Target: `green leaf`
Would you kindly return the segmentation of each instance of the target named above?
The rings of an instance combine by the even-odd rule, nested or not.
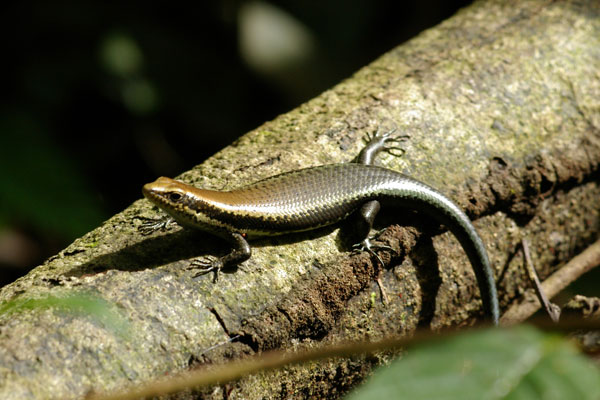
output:
[[[600,399],[600,371],[567,341],[557,336],[542,333],[530,327],[520,327],[511,330],[495,329],[468,333],[418,346],[409,350],[407,355],[387,366],[379,368],[367,382],[348,396],[348,400],[385,399],[459,399],[463,400],[474,399]]]

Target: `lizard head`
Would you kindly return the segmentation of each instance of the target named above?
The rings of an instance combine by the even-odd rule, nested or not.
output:
[[[182,182],[166,177],[161,177],[156,180],[143,186],[142,191],[143,195],[154,204],[163,209],[173,207],[177,207],[177,205],[185,203],[186,195],[192,187]]]
[[[192,211],[193,205],[197,200],[195,193],[196,188],[185,183],[166,177],[161,177],[156,180],[143,186],[142,191],[143,195],[151,202],[164,211],[179,223],[183,225],[189,225],[194,214]]]
[[[219,214],[226,205],[221,200],[227,197],[230,192],[220,192],[209,190],[200,189],[180,181],[165,177],[161,177],[156,180],[143,186],[142,191],[143,195],[151,202],[160,208],[181,225],[189,227],[217,233],[223,230],[231,230],[231,228],[222,223],[215,214]]]

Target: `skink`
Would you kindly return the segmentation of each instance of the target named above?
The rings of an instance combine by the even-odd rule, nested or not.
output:
[[[456,236],[468,256],[476,275],[486,316],[496,325],[499,319],[499,308],[494,277],[483,242],[465,213],[448,198],[430,186],[395,171],[371,165],[377,153],[386,148],[386,142],[394,141],[389,132],[376,135],[361,152],[356,163],[326,165],[293,171],[271,177],[232,191],[218,191],[202,189],[165,177],[161,177],[143,187],[143,193],[146,198],[168,214],[171,219],[142,224],[141,231],[147,234],[166,226],[173,220],[185,227],[203,230],[225,238],[233,244],[233,250],[225,256],[210,260],[195,260],[194,265],[203,269],[203,272],[218,271],[225,266],[238,264],[251,257],[251,249],[246,239],[256,237],[311,230],[338,222],[360,208],[359,216],[363,223],[361,248],[372,253],[369,233],[381,202],[417,210],[431,216],[444,225]]]

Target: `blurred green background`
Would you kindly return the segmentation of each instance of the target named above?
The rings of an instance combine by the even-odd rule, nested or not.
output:
[[[141,196],[140,187],[160,175],[174,176],[194,166],[247,131],[331,87],[391,48],[452,15],[469,1],[437,1],[407,2],[348,0],[343,2],[305,1],[258,2],[232,1],[185,3],[69,1],[37,1],[9,2],[3,6],[3,100],[0,112],[0,262],[2,285],[12,281]]]

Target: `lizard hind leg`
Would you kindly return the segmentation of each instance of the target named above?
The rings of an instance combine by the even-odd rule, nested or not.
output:
[[[353,245],[353,251],[355,252],[366,251],[376,260],[380,268],[376,280],[380,290],[382,300],[384,304],[388,304],[389,300],[382,282],[381,277],[382,272],[385,267],[385,264],[379,255],[374,250],[388,250],[397,253],[391,246],[373,244],[371,240],[378,238],[384,230],[378,232],[373,236],[369,236],[375,218],[380,208],[380,203],[375,199],[364,204],[360,209],[357,229],[362,239],[360,242]]]
[[[357,224],[357,230],[361,241],[353,245],[353,249],[356,251],[367,251],[380,262],[381,267],[384,267],[385,265],[379,256],[373,250],[385,250],[397,253],[396,250],[389,246],[385,245],[374,244],[370,241],[377,239],[387,228],[382,229],[370,237],[370,233],[372,229],[374,220],[380,208],[380,203],[375,199],[364,204],[360,209]]]

